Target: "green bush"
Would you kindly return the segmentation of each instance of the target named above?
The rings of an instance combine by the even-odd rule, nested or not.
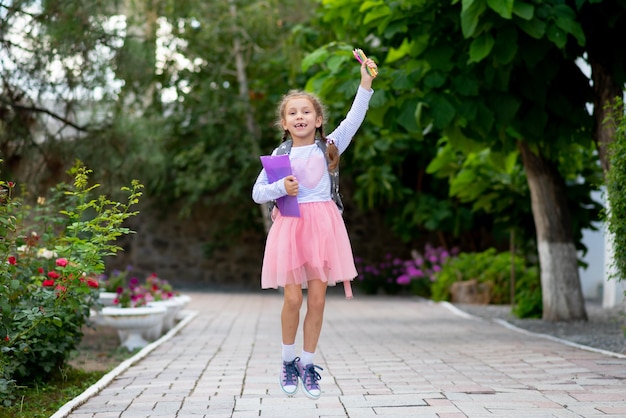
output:
[[[543,310],[542,293],[540,277],[537,266],[530,266],[522,276],[516,279],[516,286],[515,303],[512,310],[513,314],[520,318],[541,318]]]
[[[118,236],[132,232],[122,226],[124,221],[138,212],[129,212],[130,207],[138,202],[142,185],[134,181],[131,188],[121,188],[129,194],[127,203],[114,202],[103,196],[91,200],[90,195],[98,185],[88,186],[89,171],[79,162],[69,173],[75,178],[72,185],[62,184],[55,188],[50,199],[38,198],[35,207],[28,206],[23,199],[14,198],[15,183],[0,180],[0,187],[4,191],[0,205],[0,315],[0,398],[5,406],[13,401],[16,386],[44,380],[54,371],[63,366],[70,353],[75,350],[82,338],[82,329],[89,317],[90,309],[96,303],[98,288],[97,276],[103,272],[105,257],[116,253],[120,248],[112,244]]]
[[[495,249],[491,248],[483,252],[477,253],[462,253],[457,257],[449,259],[440,271],[436,274],[436,278],[431,287],[432,293],[432,299],[438,301],[451,300],[450,288],[454,282],[475,279],[480,283],[490,284],[491,290],[491,304],[510,304],[510,291],[511,257],[509,252],[497,253]],[[514,264],[515,278],[516,282],[515,289],[515,302],[522,307],[516,311],[524,315],[535,315],[537,307],[536,303],[538,299],[541,308],[541,288],[536,267],[528,267],[522,257],[515,255]]]
[[[613,241],[613,265],[616,269],[615,278],[620,280],[626,276],[626,117],[623,112],[623,103],[620,99],[615,105],[613,111],[613,115],[617,122],[615,140],[608,146],[608,154],[610,166],[605,179],[609,205],[609,209],[605,215],[607,223],[607,227]]]

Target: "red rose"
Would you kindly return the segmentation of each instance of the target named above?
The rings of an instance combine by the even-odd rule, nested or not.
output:
[[[9,256],[8,259],[9,264],[14,265],[18,264],[17,263],[17,260],[15,256]]]
[[[42,285],[45,287],[50,287],[54,286],[55,282],[53,279],[47,279],[43,281]]]
[[[7,341],[7,343],[10,339],[8,335],[6,336],[5,337],[5,341]]]
[[[38,271],[40,274],[44,274],[44,270],[41,266],[40,268],[39,266]]]
[[[58,258],[56,261],[56,265],[62,267],[66,267],[68,263],[68,260],[65,258]]]
[[[56,279],[60,278],[60,274],[54,271],[49,271],[51,272],[48,272],[47,276],[52,279]]]
[[[99,283],[96,279],[92,278],[88,278],[87,281],[87,285],[90,287],[95,288],[99,288]]]
[[[6,183],[9,188],[11,188],[15,187],[15,183],[11,181],[9,181]]]

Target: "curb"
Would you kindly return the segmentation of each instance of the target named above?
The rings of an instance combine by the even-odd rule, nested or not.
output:
[[[614,357],[622,359],[626,359],[626,355],[575,343],[571,341],[553,336],[548,334],[532,332],[516,326],[503,319],[492,319],[490,320],[504,327],[514,331],[528,335],[531,335],[561,343],[565,345]],[[448,302],[438,302],[442,305],[454,313],[468,319],[473,319],[484,320],[484,319],[465,312]]]
[[[151,343],[142,349],[135,355],[125,360],[78,396],[65,404],[49,418],[65,418],[75,409],[83,404],[90,398],[94,396],[104,388],[114,379],[133,365],[145,357],[160,345],[169,340],[183,328],[193,319],[199,314],[195,311],[182,311],[183,319],[178,322],[173,328],[160,338]]]

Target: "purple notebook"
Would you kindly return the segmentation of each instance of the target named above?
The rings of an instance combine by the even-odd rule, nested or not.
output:
[[[291,166],[288,154],[283,155],[269,156],[260,156],[261,162],[266,172],[269,182],[273,183],[287,176],[292,174]],[[297,196],[291,196],[287,195],[281,197],[276,200],[277,205],[280,212],[283,216],[296,217],[300,217],[300,214]]]

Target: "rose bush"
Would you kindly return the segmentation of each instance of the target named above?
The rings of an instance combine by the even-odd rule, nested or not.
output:
[[[119,236],[133,232],[122,226],[125,220],[138,213],[129,211],[141,195],[142,184],[134,180],[131,187],[121,188],[128,196],[124,204],[104,197],[90,198],[98,184],[89,186],[88,177],[91,171],[78,162],[68,173],[75,179],[72,184],[61,184],[52,190],[48,198],[39,197],[35,206],[28,206],[28,194],[15,198],[15,182],[0,181],[1,198],[0,211],[0,398],[6,406],[14,400],[16,386],[44,380],[56,369],[63,366],[70,353],[75,350],[82,337],[82,329],[89,319],[90,310],[97,302],[98,282],[96,278],[104,270],[104,258],[121,250],[114,243]]]

